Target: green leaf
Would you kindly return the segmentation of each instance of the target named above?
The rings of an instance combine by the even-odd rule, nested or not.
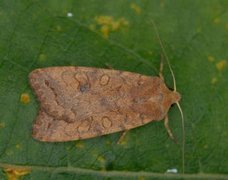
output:
[[[228,50],[228,0],[215,1],[177,0],[170,1],[144,0],[127,1],[118,0],[102,1],[104,0],[50,1],[21,0],[21,1],[3,0],[0,3],[0,168],[0,179],[7,179],[9,174],[24,179],[133,179],[195,178],[216,179],[228,178],[228,142],[227,114],[228,98]],[[97,67],[104,68],[110,66],[114,69],[136,72],[147,75],[157,76],[159,71],[161,48],[153,27],[150,22],[152,18],[155,21],[175,74],[178,92],[182,95],[181,106],[184,111],[186,135],[185,162],[185,174],[181,175],[182,168],[181,145],[182,134],[180,114],[176,105],[169,110],[169,124],[175,136],[180,143],[176,145],[168,136],[162,121],[156,122],[134,129],[127,133],[124,143],[116,144],[122,133],[117,133],[86,140],[61,143],[45,143],[34,140],[31,135],[32,125],[39,109],[39,105],[28,83],[28,73],[37,68],[68,65]],[[172,78],[166,62],[165,64],[164,77],[168,86],[173,88]],[[178,170],[178,174],[167,174],[166,171],[173,168]],[[17,169],[29,170],[28,174],[18,173]],[[8,175],[6,169],[11,170]]]

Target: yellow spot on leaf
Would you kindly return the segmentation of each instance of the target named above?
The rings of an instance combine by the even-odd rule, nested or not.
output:
[[[104,38],[108,38],[110,30],[108,26],[107,25],[103,25],[101,28],[101,33],[103,34]]]
[[[0,128],[4,128],[5,127],[5,123],[4,122],[0,122]]]
[[[16,144],[16,148],[19,149],[21,149],[21,144]]]
[[[116,22],[113,22],[111,25],[112,31],[114,31],[118,30],[118,29],[120,26],[120,21]]]
[[[122,25],[127,26],[129,25],[129,22],[124,18],[120,18],[119,20]]]
[[[24,104],[28,104],[30,101],[30,97],[28,93],[22,93],[20,97],[20,101]]]
[[[45,61],[47,58],[48,57],[44,54],[40,54],[39,57],[39,61]]]
[[[62,27],[59,25],[56,26],[56,31],[61,32],[62,31]]]
[[[109,16],[98,16],[96,17],[95,18],[96,22],[101,25],[105,25],[110,24],[113,22],[113,17]]]
[[[102,169],[105,170],[105,166],[106,162],[105,158],[102,156],[98,156],[97,161],[99,162]]]
[[[137,179],[140,180],[144,180],[146,179],[142,176],[141,176]]]
[[[105,163],[105,158],[103,156],[99,156],[97,160],[101,163]]]
[[[24,176],[28,174],[29,172],[30,174],[30,170],[26,169],[15,169],[8,168],[4,169],[4,170],[7,176],[8,180],[19,180],[21,176]]]
[[[122,146],[126,146],[127,145],[126,136],[121,140],[120,140],[118,144]]]
[[[211,62],[213,62],[215,60],[214,57],[209,55],[208,57],[208,61]]]
[[[129,22],[124,18],[120,18],[116,20],[114,20],[112,16],[99,16],[95,17],[95,19],[96,22],[99,26],[100,31],[102,34],[104,38],[108,38],[111,31],[112,32],[119,30],[122,26],[128,26]],[[95,28],[95,26],[94,25],[90,25],[90,26]]]
[[[141,15],[141,9],[137,4],[133,3],[132,2],[130,6],[131,8],[132,9],[133,9],[135,13],[139,15],[140,13]]]
[[[225,66],[226,68],[227,62],[226,60],[221,60],[220,62],[216,63],[216,66],[217,70],[221,71],[224,70]]]
[[[75,144],[76,148],[82,149],[83,147],[84,149],[84,143],[80,141],[76,142],[76,146]]]
[[[216,24],[220,23],[221,19],[220,21],[220,18],[216,18],[212,21]]]
[[[211,84],[213,84],[213,85],[217,83],[218,79],[215,77],[214,76],[211,80]]]

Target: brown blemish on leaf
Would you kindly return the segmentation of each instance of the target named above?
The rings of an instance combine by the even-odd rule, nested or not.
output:
[[[18,180],[22,177],[30,173],[32,171],[28,169],[15,169],[8,168],[4,169],[4,170],[8,179],[9,180]]]
[[[138,15],[141,14],[141,9],[137,4],[133,3],[131,3],[130,6],[133,11]]]
[[[22,102],[24,104],[28,104],[30,101],[30,97],[28,93],[22,93],[20,97],[20,102]]]

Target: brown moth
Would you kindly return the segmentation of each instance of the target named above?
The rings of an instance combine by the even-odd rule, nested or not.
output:
[[[171,105],[180,101],[180,93],[167,89],[162,77],[152,77],[125,71],[87,67],[71,67],[52,67],[34,70],[30,73],[29,78],[31,86],[34,90],[40,102],[40,109],[33,128],[33,137],[41,141],[55,142],[59,142],[90,138],[112,133],[129,130],[143,125],[153,121],[158,121],[165,118]]]
[[[130,72],[117,70],[93,68],[94,67],[76,67],[72,66],[64,67],[52,67],[33,70],[29,76],[30,84],[38,98],[40,102],[40,109],[33,127],[33,137],[38,140],[49,142],[60,142],[91,138],[103,135],[122,131],[126,132],[131,129],[138,127],[153,121],[158,121],[164,119],[165,126],[170,137],[174,140],[172,133],[168,125],[168,112],[171,105],[176,103],[181,113],[182,125],[182,171],[184,174],[185,162],[185,141],[184,118],[183,113],[179,104],[180,99],[180,95],[176,90],[176,84],[174,74],[162,43],[156,26],[153,20],[150,21],[153,25],[164,55],[173,78],[173,91],[169,90],[165,84],[162,74],[163,67],[163,63],[161,62],[159,77],[152,77]],[[125,133],[122,134],[121,139]]]

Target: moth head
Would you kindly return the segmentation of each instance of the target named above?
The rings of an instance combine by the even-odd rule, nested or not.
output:
[[[162,42],[156,25],[152,18],[151,21],[151,22],[153,26],[161,47],[162,51],[164,55],[169,68],[172,76],[173,78],[173,83],[174,91],[172,91],[172,93],[171,97],[174,103],[177,105],[181,115],[182,125],[182,136],[183,134],[182,141],[182,171],[184,174],[185,162],[185,155],[184,157],[185,149],[185,134],[184,123],[184,119],[183,112],[179,103],[179,102],[181,98],[180,94],[177,92],[176,91],[176,83],[174,73],[171,67],[169,59],[167,55],[164,47]],[[159,69],[162,70],[162,68]]]
[[[172,103],[176,103],[180,101],[181,97],[180,93],[176,92],[177,91],[172,91],[170,95],[172,100]]]

